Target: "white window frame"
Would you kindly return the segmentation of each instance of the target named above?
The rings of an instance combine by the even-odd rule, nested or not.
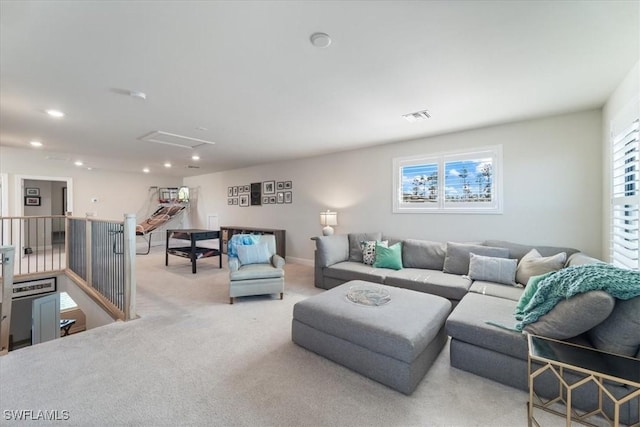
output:
[[[640,98],[633,100],[617,114],[610,124],[610,189],[611,193],[610,208],[610,235],[609,239],[610,253],[610,262],[616,266],[636,270],[640,269],[640,231],[639,227],[640,201]]]
[[[447,213],[470,214],[503,214],[502,155],[502,145],[497,145],[466,150],[393,158],[393,213]],[[485,158],[491,159],[492,168],[491,185],[491,202],[452,202],[445,200],[445,186],[446,182],[445,169],[447,163],[458,161],[483,159]],[[437,164],[437,200],[433,201],[426,200],[419,202],[406,202],[403,193],[403,168],[410,166],[429,165]]]

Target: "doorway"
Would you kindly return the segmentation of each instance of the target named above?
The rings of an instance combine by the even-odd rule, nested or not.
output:
[[[37,216],[44,217],[56,215],[64,215],[68,212],[72,212],[72,178],[65,177],[17,175],[14,179],[15,191],[14,189],[15,203],[12,210],[15,216]],[[36,230],[32,230],[27,227],[22,231],[24,246],[21,250],[26,254],[31,253],[33,244],[43,244],[47,247],[64,244],[65,235],[65,221],[61,218],[46,219],[47,226],[39,229],[47,231],[45,236]],[[46,221],[42,219],[37,221]]]

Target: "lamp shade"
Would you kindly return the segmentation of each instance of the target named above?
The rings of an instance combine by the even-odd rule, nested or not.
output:
[[[337,214],[338,213],[327,210],[328,211],[321,212],[320,215],[320,224],[324,226],[336,226],[337,224]]]

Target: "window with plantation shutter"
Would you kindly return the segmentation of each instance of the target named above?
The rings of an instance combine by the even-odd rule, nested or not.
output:
[[[639,151],[640,139],[638,110],[640,112],[640,103],[636,101],[612,122],[612,134],[611,158],[612,162],[611,215],[611,236],[610,240],[611,252],[611,262],[617,266],[630,269],[639,269],[639,254],[640,250],[639,231],[640,185],[640,155]]]

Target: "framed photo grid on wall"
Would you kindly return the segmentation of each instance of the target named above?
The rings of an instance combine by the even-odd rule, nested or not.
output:
[[[227,186],[227,204],[233,206],[239,206],[243,207],[276,204],[289,204],[293,203],[293,181],[288,181],[267,180],[246,185]]]

